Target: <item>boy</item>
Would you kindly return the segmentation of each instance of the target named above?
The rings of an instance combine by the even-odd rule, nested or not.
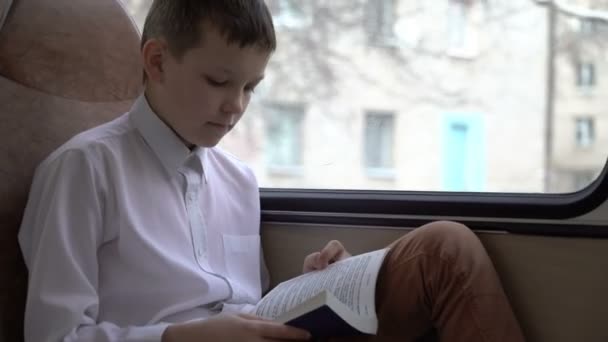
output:
[[[255,86],[263,79],[265,69],[276,42],[271,17],[262,0],[155,0],[146,19],[142,40],[142,54],[145,73],[145,91],[128,113],[113,121],[76,136],[51,154],[37,169],[20,232],[19,239],[30,276],[25,321],[25,341],[256,341],[307,340],[308,332],[261,319],[247,313],[260,298],[265,277],[260,248],[258,187],[252,172],[238,160],[214,147],[243,115]],[[443,338],[453,341],[521,341],[521,335],[487,256],[471,232],[458,224],[442,222],[421,228],[394,243],[381,272],[377,289],[380,334],[406,341],[415,339],[434,324]],[[323,268],[350,255],[338,241],[332,241],[324,249],[305,258],[304,271]]]

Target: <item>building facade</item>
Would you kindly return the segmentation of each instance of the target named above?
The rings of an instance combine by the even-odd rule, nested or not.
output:
[[[553,148],[550,165],[551,181],[551,188],[557,192],[563,192],[580,190],[596,179],[606,163],[608,148],[608,84],[608,66],[607,62],[608,52],[608,26],[606,21],[594,17],[592,12],[581,11],[584,16],[556,9],[554,59],[555,84],[554,115],[554,133],[552,141]],[[577,0],[570,2],[578,8],[588,8],[603,12],[603,7],[598,7],[597,1],[587,0]]]
[[[306,0],[267,0],[275,21],[279,46],[270,62],[264,82],[258,88],[246,115],[221,146],[250,164],[263,187],[510,192],[567,192],[577,190],[592,178],[604,164],[606,148],[602,148],[606,123],[601,109],[604,87],[601,78],[605,53],[596,45],[577,40],[581,57],[575,62],[565,32],[571,30],[593,37],[600,34],[596,25],[571,28],[573,20],[557,19],[556,54],[550,54],[549,34],[550,20],[548,8],[532,0],[492,1],[484,0]],[[141,27],[150,0],[125,0],[128,7]]]

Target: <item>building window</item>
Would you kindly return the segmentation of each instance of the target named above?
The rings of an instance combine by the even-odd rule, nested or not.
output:
[[[586,18],[582,18],[580,19],[579,20],[579,30],[581,34],[592,34],[596,32],[596,23],[594,20]]]
[[[476,30],[473,19],[473,1],[465,0],[450,0],[449,4],[447,26],[447,31],[448,42],[447,51],[448,55],[455,57],[468,58],[474,58],[477,54],[477,39]]]
[[[396,8],[396,0],[369,0],[370,14],[369,18],[370,22],[370,35],[375,42],[384,43],[389,43],[395,39]]]
[[[274,22],[277,27],[299,28],[310,25],[312,22],[312,17],[310,3],[309,1],[293,0],[272,0],[269,4],[270,9],[274,18]]]
[[[588,88],[593,87],[596,83],[596,74],[595,65],[590,62],[578,62],[577,65],[577,86],[584,88]]]
[[[365,118],[365,133],[364,142],[365,148],[364,153],[365,167],[369,176],[381,176],[392,177],[394,166],[394,114],[389,112],[368,112]]]
[[[276,105],[269,108],[269,114],[266,123],[266,137],[267,165],[272,171],[283,172],[295,172],[301,167],[302,163],[303,138],[302,125],[304,114],[304,110],[303,106],[295,105]]]
[[[593,145],[595,138],[595,134],[594,119],[591,117],[580,117],[575,119],[575,123],[576,135],[575,133],[576,141],[576,146],[580,148],[587,148]]]
[[[381,0],[378,1],[380,8],[379,24],[380,32],[381,36],[388,38],[394,37],[394,30],[396,9],[395,6],[395,0]]]

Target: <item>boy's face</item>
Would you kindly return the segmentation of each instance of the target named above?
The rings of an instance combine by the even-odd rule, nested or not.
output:
[[[165,49],[159,60],[158,76],[149,81],[154,83],[153,99],[149,99],[155,111],[168,124],[187,142],[198,146],[207,147],[215,146],[225,134],[229,132],[242,116],[248,105],[254,89],[263,78],[270,55],[270,51],[265,51],[256,46],[241,48],[236,44],[228,45],[224,37],[215,30],[205,27],[203,42],[197,47],[188,50],[179,61]]]

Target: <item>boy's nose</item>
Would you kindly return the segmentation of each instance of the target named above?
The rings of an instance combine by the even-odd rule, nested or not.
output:
[[[223,112],[227,114],[240,114],[244,111],[245,103],[245,95],[241,92],[237,92],[239,93],[234,94],[225,100],[223,107]]]

